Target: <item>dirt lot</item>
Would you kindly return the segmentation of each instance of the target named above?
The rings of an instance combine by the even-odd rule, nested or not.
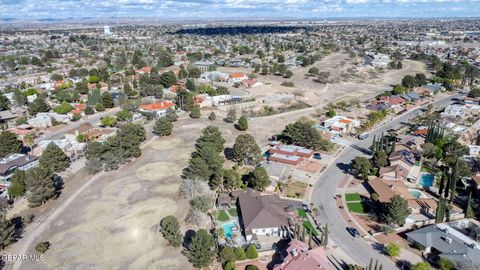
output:
[[[252,96],[259,97],[270,96],[274,94],[286,93],[295,94],[297,99],[307,103],[313,106],[322,106],[333,101],[337,101],[341,98],[347,99],[356,98],[360,99],[373,96],[383,91],[391,89],[391,85],[399,83],[405,75],[425,72],[425,64],[416,61],[404,60],[402,70],[394,70],[378,71],[371,67],[364,66],[361,59],[351,59],[346,53],[334,53],[315,63],[320,72],[330,72],[330,82],[326,84],[321,84],[314,81],[312,77],[304,76],[312,66],[296,68],[292,70],[293,74],[292,78],[286,79],[273,75],[262,76],[258,75],[257,80],[265,85],[244,89]],[[245,69],[231,68],[219,68],[219,70],[228,72],[241,71],[249,73],[251,72]],[[281,86],[282,81],[290,81],[294,83],[295,87],[289,87]]]
[[[177,197],[181,171],[186,165],[193,149],[194,141],[200,134],[200,130],[209,124],[218,125],[227,140],[227,145],[231,145],[239,132],[233,129],[233,125],[217,121],[185,119],[178,123],[171,136],[155,140],[144,149],[141,157],[118,170],[109,173],[104,177],[95,181],[69,206],[69,210],[62,213],[52,226],[42,234],[40,241],[49,241],[52,245],[45,255],[45,261],[40,263],[25,262],[20,269],[170,269],[191,269],[190,265],[179,250],[168,247],[157,226],[162,217],[173,214],[182,222],[189,208],[188,202]],[[88,176],[81,170],[77,175],[67,180],[71,183],[81,183]],[[62,198],[45,207],[51,207],[68,197],[68,187]]]

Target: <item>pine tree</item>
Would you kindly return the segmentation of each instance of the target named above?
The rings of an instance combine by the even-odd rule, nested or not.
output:
[[[11,221],[6,219],[4,215],[5,214],[0,214],[0,248],[3,249],[14,239],[14,232],[15,234],[14,224],[11,223]]]
[[[254,259],[258,258],[258,253],[256,248],[255,245],[250,245],[246,250],[245,254],[246,254],[247,259]]]
[[[240,260],[244,260],[246,259],[246,255],[244,249],[241,247],[236,247],[234,251],[236,259],[237,260],[242,261]]]
[[[377,148],[376,145],[377,147],[376,135],[374,135],[372,144],[371,148],[371,152],[372,156],[375,155],[377,149],[375,148]]]
[[[11,184],[9,188],[8,189],[8,195],[14,198],[21,196],[25,193],[26,189],[25,184],[26,175],[25,171],[18,169],[16,169],[13,175],[10,180]]]
[[[322,245],[325,247],[329,246],[328,245],[328,226],[329,225],[325,224],[323,229],[322,238],[323,238]]]
[[[20,153],[23,147],[23,144],[21,140],[19,140],[16,134],[12,132],[8,131],[2,131],[0,134],[0,158],[2,158],[10,154],[16,153]]]
[[[101,96],[101,103],[103,104],[105,108],[113,108],[114,106],[113,98],[111,94],[108,92],[104,92]]]
[[[27,172],[26,183],[27,189],[30,193],[28,198],[29,206],[32,207],[36,207],[41,205],[54,196],[56,191],[55,185],[55,181],[53,175],[49,171],[45,169],[40,166],[31,169]]]
[[[154,126],[153,129],[153,133],[159,136],[169,136],[171,133],[173,128],[173,124],[169,118],[167,117],[161,117],[156,121]]]
[[[368,270],[374,270],[372,269],[373,265],[373,258],[371,258],[368,266]]]
[[[189,245],[186,253],[188,259],[194,267],[200,268],[208,266],[212,261],[215,255],[215,242],[212,236],[204,229],[199,229],[193,237]]]
[[[54,173],[62,172],[69,167],[71,162],[69,158],[55,143],[51,142],[46,148],[43,152],[39,160],[40,166],[45,169],[49,172],[53,174]]]
[[[238,123],[238,129],[242,131],[246,131],[248,128],[248,121],[246,116],[243,115],[239,118]]]
[[[180,226],[176,217],[170,215],[163,218],[160,223],[160,230],[165,238],[169,241],[170,245],[175,246],[173,247],[178,247],[181,245],[182,241],[182,236],[180,232]]]

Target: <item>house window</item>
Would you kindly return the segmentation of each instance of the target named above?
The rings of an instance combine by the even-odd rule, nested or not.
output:
[[[262,233],[265,233],[266,230],[264,229],[262,229]]]

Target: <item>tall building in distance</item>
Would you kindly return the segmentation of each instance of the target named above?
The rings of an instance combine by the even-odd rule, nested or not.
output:
[[[104,27],[104,34],[106,35],[110,35],[111,33],[110,28],[111,27],[107,25],[105,26]]]

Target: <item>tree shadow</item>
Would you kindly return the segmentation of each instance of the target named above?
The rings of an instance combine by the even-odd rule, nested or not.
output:
[[[231,160],[233,160],[233,148],[229,147],[226,147],[224,150],[224,154],[226,158],[226,159]]]
[[[380,254],[387,255],[385,251],[384,245],[380,243],[374,243],[371,245],[373,249],[380,252]]]
[[[17,216],[15,217],[14,217],[10,220],[12,223],[14,227],[14,234],[13,236],[15,242],[17,239],[21,239],[22,237],[23,231],[24,233],[25,224],[22,218],[23,217]]]
[[[401,269],[411,269],[412,265],[413,267],[412,263],[407,260],[399,260],[396,262],[396,266]]]
[[[186,231],[184,236],[182,245],[184,248],[188,248],[189,243],[190,244],[193,237],[193,235],[194,237],[196,233],[195,231],[190,229]]]
[[[58,175],[55,175],[54,178],[55,192],[58,197],[61,193],[61,191],[64,187],[64,181],[62,177]]]
[[[336,165],[341,171],[342,169],[342,172],[346,174],[350,174],[351,165],[350,164],[342,163],[337,163]]]
[[[369,155],[371,154],[371,150],[367,148],[358,146],[359,145],[352,144],[351,146],[352,148],[361,152],[364,154]]]

